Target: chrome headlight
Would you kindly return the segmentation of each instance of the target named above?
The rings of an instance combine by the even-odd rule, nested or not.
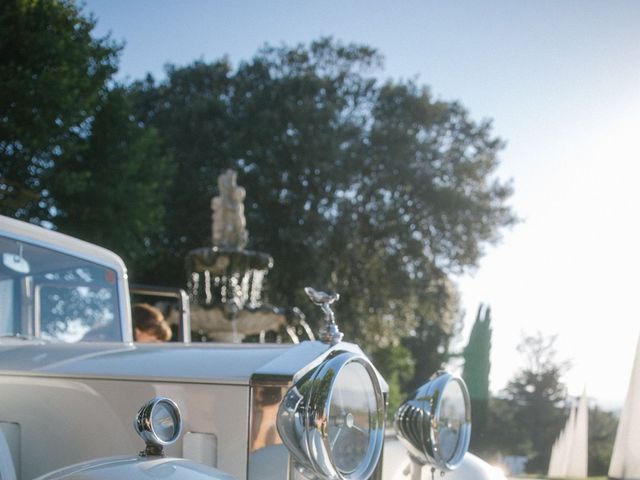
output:
[[[352,480],[369,478],[375,469],[381,453],[384,435],[384,399],[376,371],[365,357],[349,352],[342,352],[327,360],[291,388],[286,395],[279,409],[277,425],[281,437],[302,468],[311,469],[314,476],[329,479]]]
[[[134,427],[137,432],[143,439],[147,446],[146,454],[161,454],[163,446],[172,444],[178,439],[182,431],[182,422],[180,412],[175,402],[168,398],[162,397],[156,397],[141,407],[134,422]]]
[[[420,464],[429,464],[444,471],[452,470],[458,467],[468,449],[471,431],[470,402],[466,386],[461,378],[440,371],[428,382],[421,387],[398,409],[395,419],[396,432],[399,438],[408,449],[411,456]]]

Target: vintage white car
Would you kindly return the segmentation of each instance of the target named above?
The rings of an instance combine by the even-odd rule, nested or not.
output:
[[[398,410],[393,426],[385,426],[387,384],[358,346],[332,338],[295,344],[244,344],[190,343],[186,332],[179,343],[141,344],[133,343],[130,308],[130,293],[125,266],[118,256],[102,248],[52,231],[0,216],[0,470],[0,479],[221,479],[429,479],[436,475],[451,479],[505,479],[500,472],[467,452],[470,431],[470,412],[466,389],[459,377],[438,373]],[[317,299],[328,312],[328,301]],[[182,328],[189,324],[185,315]]]

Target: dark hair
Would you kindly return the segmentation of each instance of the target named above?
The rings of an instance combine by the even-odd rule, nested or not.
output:
[[[139,330],[153,335],[160,340],[167,341],[171,339],[172,335],[171,329],[160,310],[146,303],[140,303],[134,305],[132,309],[133,327]]]

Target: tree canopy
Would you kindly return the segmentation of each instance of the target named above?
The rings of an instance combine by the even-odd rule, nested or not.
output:
[[[56,168],[64,171],[64,175],[52,175],[48,178],[49,190],[58,211],[55,221],[55,226],[66,233],[92,240],[121,254],[130,269],[137,271],[147,271],[152,269],[155,257],[163,247],[154,241],[161,230],[165,211],[164,200],[165,190],[169,183],[171,173],[168,154],[161,146],[157,132],[152,128],[140,126],[131,113],[131,100],[122,87],[111,88],[97,109],[91,127],[91,132],[82,149],[72,156],[64,156],[58,159]]]
[[[504,398],[510,402],[512,419],[519,431],[512,447],[520,446],[520,453],[528,456],[527,470],[531,472],[546,472],[548,468],[551,448],[566,419],[565,404],[567,392],[561,378],[570,364],[566,361],[558,360],[555,345],[556,337],[538,334],[526,336],[518,346],[518,351],[524,355],[527,363],[508,384],[503,394]]]
[[[39,222],[52,220],[55,215],[55,199],[51,196],[47,182],[49,176],[63,173],[56,163],[61,158],[71,156],[83,147],[83,140],[88,134],[95,110],[106,90],[107,82],[116,71],[119,46],[107,38],[95,38],[91,35],[96,22],[92,18],[82,15],[75,3],[68,0],[7,0],[0,3],[0,111],[0,213],[22,219]]]
[[[210,244],[210,201],[216,176],[228,167],[239,171],[238,182],[247,189],[246,209],[251,248],[271,253],[276,264],[268,279],[270,301],[283,305],[307,305],[301,291],[306,284],[334,288],[343,296],[336,308],[347,333],[373,349],[398,342],[402,334],[415,335],[420,323],[433,322],[449,333],[460,317],[450,301],[457,297],[446,275],[475,266],[486,244],[498,240],[501,229],[515,220],[506,202],[511,192],[510,185],[494,177],[502,142],[492,135],[489,122],[475,123],[460,104],[435,100],[426,88],[411,82],[379,82],[375,75],[381,65],[381,57],[371,48],[322,39],[305,46],[265,48],[234,71],[226,60],[169,68],[164,82],[148,78],[131,86],[141,122],[158,130],[173,160],[175,174],[168,190],[164,233],[165,257],[155,275],[170,283],[184,283],[182,259],[188,250]]]

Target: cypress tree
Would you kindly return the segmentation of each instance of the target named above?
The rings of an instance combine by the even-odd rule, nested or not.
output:
[[[471,331],[468,343],[463,352],[464,362],[464,367],[462,376],[468,387],[471,402],[473,425],[471,444],[472,451],[478,451],[482,444],[487,431],[489,411],[489,386],[491,339],[491,311],[488,305],[485,309],[482,303],[478,309],[476,319]]]

